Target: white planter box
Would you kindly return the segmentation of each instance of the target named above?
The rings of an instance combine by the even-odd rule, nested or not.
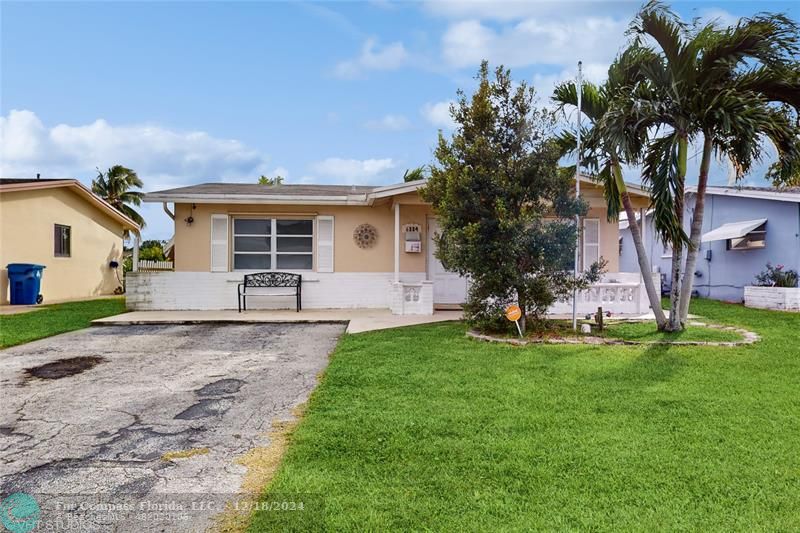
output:
[[[800,311],[800,287],[796,288],[772,287],[746,286],[744,295],[746,307],[791,311]]]

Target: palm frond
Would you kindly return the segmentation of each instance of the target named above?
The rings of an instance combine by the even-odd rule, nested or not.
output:
[[[600,170],[595,179],[595,181],[602,185],[607,208],[607,221],[612,222],[618,220],[622,207],[622,202],[621,191],[616,175],[617,169],[613,168],[611,162],[607,162]]]
[[[682,225],[682,221],[677,216],[675,210],[675,204],[679,173],[678,148],[679,137],[676,131],[651,141],[645,156],[642,171],[642,178],[650,185],[651,197],[651,206],[654,211],[654,226],[663,242],[676,244],[689,241]]]
[[[789,104],[796,109],[800,109],[800,71],[786,66],[762,66],[745,72],[737,76],[733,83],[738,91],[749,91],[763,95],[769,101]]]

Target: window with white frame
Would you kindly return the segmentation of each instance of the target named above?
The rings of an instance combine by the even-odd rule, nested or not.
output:
[[[233,219],[233,270],[313,270],[313,231],[314,223],[312,219],[293,219],[238,217]]]

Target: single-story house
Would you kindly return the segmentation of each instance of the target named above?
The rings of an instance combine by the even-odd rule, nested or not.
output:
[[[752,284],[756,275],[765,269],[766,263],[781,264],[787,269],[800,270],[800,187],[788,188],[716,186],[707,188],[700,252],[695,272],[694,291],[700,296],[719,300],[741,302],[744,297],[744,287]],[[652,212],[647,217],[646,248],[655,272],[661,272],[665,287],[671,284],[671,247],[663,245],[653,231]],[[632,268],[638,264],[627,220],[620,220],[620,269]],[[696,198],[696,187],[688,187],[684,225],[688,235]]]
[[[120,286],[121,272],[109,267],[112,261],[121,262],[124,231],[139,232],[138,225],[74,179],[0,179],[0,285],[0,303],[9,304],[9,286],[6,266],[10,263],[32,263],[44,265],[41,293],[45,302],[84,298],[113,293]]]
[[[132,272],[127,281],[128,307],[139,310],[198,309],[237,309],[237,285],[246,273],[262,271],[288,271],[302,274],[302,308],[387,308],[398,314],[431,314],[435,308],[458,306],[466,300],[468,280],[445,270],[435,255],[434,236],[438,230],[435,213],[419,193],[425,180],[385,186],[313,185],[275,185],[211,183],[147,193],[144,202],[161,202],[174,219],[174,272]],[[581,258],[587,266],[603,256],[609,261],[604,281],[580,295],[580,310],[590,312],[602,305],[620,312],[647,312],[648,307],[638,270],[619,272],[618,225],[607,221],[602,190],[591,181],[582,179],[582,196],[591,206],[582,224]],[[248,308],[279,306],[278,298],[264,298],[248,301]],[[647,206],[647,193],[633,187],[634,200],[641,209]],[[562,302],[554,312],[568,312],[572,304]],[[282,306],[289,307],[293,300],[284,297]]]

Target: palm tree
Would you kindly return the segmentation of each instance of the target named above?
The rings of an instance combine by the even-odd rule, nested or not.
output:
[[[96,179],[92,181],[92,191],[110,204],[117,210],[137,223],[141,229],[146,225],[142,216],[130,205],[140,206],[143,195],[140,191],[130,190],[135,187],[140,189],[144,184],[134,171],[121,165],[114,165],[104,173],[97,169],[98,174]]]
[[[403,175],[403,181],[406,182],[416,181],[426,179],[426,166],[420,166],[413,169],[406,169]]]
[[[621,205],[626,213],[647,295],[659,329],[664,329],[667,321],[661,306],[660,295],[654,284],[650,264],[642,239],[641,232],[622,172],[622,165],[630,162],[624,154],[642,150],[642,139],[637,144],[640,148],[630,147],[624,149],[606,136],[600,124],[613,98],[625,97],[624,93],[631,85],[631,75],[636,76],[636,70],[631,68],[633,58],[642,51],[630,47],[610,66],[608,79],[601,87],[585,81],[582,86],[582,111],[592,126],[581,132],[584,143],[581,158],[597,182],[603,186],[609,221],[617,220]],[[578,108],[576,83],[569,81],[556,86],[552,99],[562,110],[567,106]],[[563,155],[575,151],[576,141],[573,132],[565,131],[558,136]]]
[[[768,137],[778,149],[783,175],[790,176],[799,158],[797,132],[786,113],[774,104],[780,101],[796,108],[800,103],[800,82],[794,58],[799,51],[797,26],[784,16],[764,14],[740,21],[735,27],[719,30],[713,23],[690,26],[684,23],[668,8],[656,1],[644,6],[631,26],[631,32],[637,36],[633,46],[647,46],[645,39],[654,41],[653,54],[641,54],[639,68],[644,78],[631,90],[632,98],[620,100],[614,110],[606,115],[610,119],[607,125],[615,137],[626,138],[626,127],[638,132],[641,128],[667,130],[650,144],[644,157],[643,176],[652,186],[656,228],[664,241],[673,245],[669,330],[681,330],[687,316],[702,228],[705,193],[713,153],[731,158],[740,178],[763,155],[761,138]],[[693,216],[688,237],[683,228],[683,216],[686,172],[689,144],[702,138],[702,156]],[[683,246],[687,248],[686,265],[681,269]]]

